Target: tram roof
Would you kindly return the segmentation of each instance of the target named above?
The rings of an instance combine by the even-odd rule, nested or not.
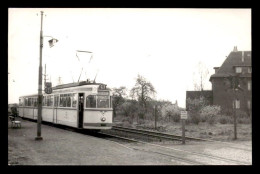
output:
[[[105,84],[101,83],[92,83],[84,81],[80,82],[78,82],[70,83],[66,84],[58,85],[52,88],[54,90],[67,88],[81,86],[89,85],[91,86],[95,85],[94,86],[104,85],[106,86]]]

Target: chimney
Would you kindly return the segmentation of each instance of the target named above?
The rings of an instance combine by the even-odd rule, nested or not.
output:
[[[215,71],[215,75],[217,73],[220,67],[214,67]]]
[[[234,46],[233,52],[237,52],[238,50],[237,51],[237,46]]]

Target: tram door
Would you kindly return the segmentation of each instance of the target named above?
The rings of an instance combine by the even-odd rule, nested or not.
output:
[[[78,105],[78,126],[79,128],[83,128],[83,120],[84,106],[84,93],[79,93],[79,95],[78,102],[79,100]]]

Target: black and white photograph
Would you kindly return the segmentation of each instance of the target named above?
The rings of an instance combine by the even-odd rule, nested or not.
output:
[[[83,8],[24,8],[8,7],[8,14],[8,149],[8,166],[148,166],[252,166],[252,161],[252,31],[252,8]]]

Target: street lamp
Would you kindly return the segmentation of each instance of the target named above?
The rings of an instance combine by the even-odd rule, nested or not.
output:
[[[43,36],[42,26],[43,20],[43,11],[41,11],[41,22],[40,39],[40,58],[39,69],[38,86],[38,110],[37,127],[37,137],[35,137],[35,140],[42,140],[43,138],[41,136],[41,128],[42,110],[42,55],[43,41],[43,37],[50,37],[53,39],[49,40],[50,47],[52,47],[54,43],[58,42],[58,40],[53,38],[54,37],[48,36]]]

